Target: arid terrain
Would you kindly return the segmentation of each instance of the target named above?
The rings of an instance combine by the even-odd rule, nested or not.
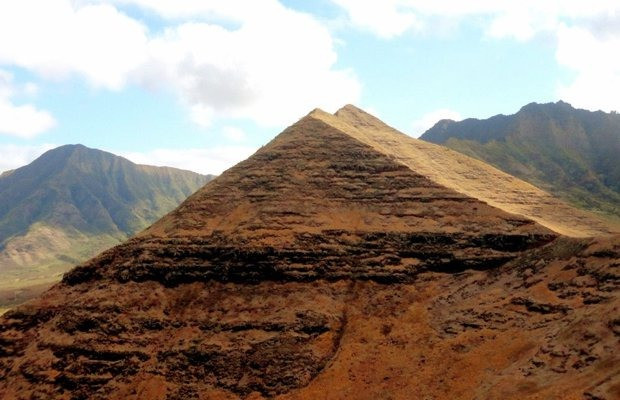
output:
[[[433,144],[409,138],[351,105],[332,115],[317,109],[290,127],[252,156],[204,186],[176,209],[132,239],[71,270],[51,290],[0,317],[0,396],[4,399],[470,399],[620,399],[620,290],[620,236],[616,227],[560,201],[533,186],[474,159]]]

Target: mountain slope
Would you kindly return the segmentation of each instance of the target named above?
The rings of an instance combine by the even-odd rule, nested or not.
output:
[[[383,152],[397,161],[445,186],[464,194],[481,200],[497,208],[529,218],[559,233],[575,237],[594,236],[620,232],[620,226],[569,206],[543,191],[523,181],[505,173],[485,163],[438,145],[414,139],[390,127],[367,113],[352,106],[347,106],[336,112],[336,118],[347,123],[350,127],[349,132],[359,140]]]
[[[424,140],[444,145],[463,153],[489,163],[504,171],[527,181],[556,195],[582,208],[620,217],[620,164],[617,159],[620,149],[620,115],[615,113],[593,112],[574,108],[561,101],[557,103],[541,104],[533,103],[525,106],[516,114],[507,116],[499,115],[486,120],[468,119],[458,122],[447,120],[440,121],[420,137]]]
[[[334,116],[315,109],[252,156],[204,186],[173,211],[136,236],[77,267],[41,297],[0,317],[0,398],[112,399],[414,399],[555,399],[616,398],[620,390],[617,346],[619,285],[614,267],[620,254],[620,236],[580,239],[563,237],[527,217],[511,213],[446,185],[489,196],[489,189],[475,187],[473,178],[439,178],[439,171],[459,176],[481,164],[449,150],[437,150],[440,167],[417,170],[411,156],[440,146],[410,140],[355,107],[345,107]],[[481,176],[499,182],[507,176],[498,171]],[[517,191],[525,184],[512,180]],[[462,164],[453,170],[442,166]],[[557,212],[570,212],[566,205]]]
[[[54,279],[68,268],[123,240],[142,229],[177,205],[206,182],[210,178],[192,172],[163,167],[137,165],[125,159],[109,153],[79,145],[66,145],[49,151],[28,165],[0,176],[0,271],[4,287],[17,287]]]

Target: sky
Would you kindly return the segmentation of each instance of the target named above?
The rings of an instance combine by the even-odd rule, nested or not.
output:
[[[604,111],[620,110],[620,3],[616,0],[426,0],[4,0],[0,2],[0,171],[21,167],[55,146],[78,143],[119,154],[137,163],[172,166],[216,175],[248,156],[317,106],[331,113],[349,102],[365,109],[401,131],[416,137],[441,119],[487,118],[495,114],[515,114],[525,103],[567,101],[576,107]]]

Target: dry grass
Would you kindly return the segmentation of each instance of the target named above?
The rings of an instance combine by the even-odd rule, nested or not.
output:
[[[333,115],[317,110],[312,113],[314,117],[323,120],[360,141],[369,145],[419,173],[442,185],[483,201],[502,210],[527,217],[559,233],[574,237],[584,237],[605,235],[620,232],[618,224],[608,221],[604,221],[597,216],[574,208],[532,185],[505,173],[485,163],[444,147],[412,138],[390,127],[374,117],[353,106],[346,106]]]

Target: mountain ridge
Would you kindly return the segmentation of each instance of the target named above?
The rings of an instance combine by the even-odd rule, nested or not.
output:
[[[68,268],[125,239],[147,226],[157,218],[176,206],[183,199],[211,178],[187,171],[164,167],[154,167],[135,164],[114,154],[80,145],[64,145],[46,152],[31,163],[0,177],[0,272],[5,280],[2,289],[23,287],[32,284],[40,284],[43,280],[52,281]]]
[[[357,125],[365,128],[367,133],[357,134],[358,139],[379,149],[405,165],[430,177],[440,183],[469,196],[481,199],[490,204],[506,211],[526,216],[558,232],[571,236],[595,236],[607,233],[616,233],[620,231],[620,225],[605,221],[591,214],[579,211],[532,185],[505,173],[493,166],[444,147],[413,138],[398,131],[355,106],[347,106],[338,111],[339,117],[349,122],[353,126]],[[392,140],[379,139],[389,133]]]
[[[19,198],[33,199],[37,194],[38,187],[42,185],[49,185],[48,180],[53,179],[61,185],[66,185],[62,180],[68,180],[67,175],[79,173],[94,174],[93,168],[100,168],[103,174],[108,173],[113,174],[115,169],[121,169],[120,173],[127,173],[126,169],[130,166],[139,169],[155,178],[164,178],[168,175],[186,172],[193,176],[199,176],[191,171],[186,171],[168,167],[155,167],[137,164],[108,152],[89,148],[79,145],[64,145],[45,153],[30,164],[15,170],[0,181],[0,204],[10,203],[19,205]],[[4,242],[7,237],[23,232],[25,228],[31,221],[26,220],[25,223],[7,232],[6,216],[11,214],[15,206],[2,206],[0,210],[0,230],[2,234],[0,242]],[[106,185],[111,186],[110,191],[117,191],[120,195],[116,202],[130,203],[136,200],[137,195],[131,192],[126,181],[108,179]],[[105,221],[101,221],[105,228],[118,230],[126,235],[135,232],[135,228],[129,225],[139,225],[136,221],[128,225],[125,221],[120,221],[112,215]],[[84,230],[99,228],[93,223],[96,218],[95,214],[81,217],[91,220],[79,227]],[[57,218],[53,223],[61,225],[68,222]],[[30,181],[28,185],[18,185],[19,181]],[[40,210],[46,211],[44,207],[31,207]],[[187,187],[182,187],[180,191],[187,192]],[[34,174],[34,169],[43,173]],[[84,214],[84,210],[78,210],[80,214]],[[21,216],[27,213],[18,212]]]
[[[616,113],[595,112],[573,108],[569,103],[561,102],[544,104],[530,103],[512,115],[498,115],[485,120],[469,119],[458,122],[443,119],[421,136],[422,140],[445,145],[462,153],[489,163],[510,174],[514,175],[556,195],[568,202],[584,209],[606,214],[618,220],[620,216],[620,168],[614,157],[620,150],[620,116]]]

